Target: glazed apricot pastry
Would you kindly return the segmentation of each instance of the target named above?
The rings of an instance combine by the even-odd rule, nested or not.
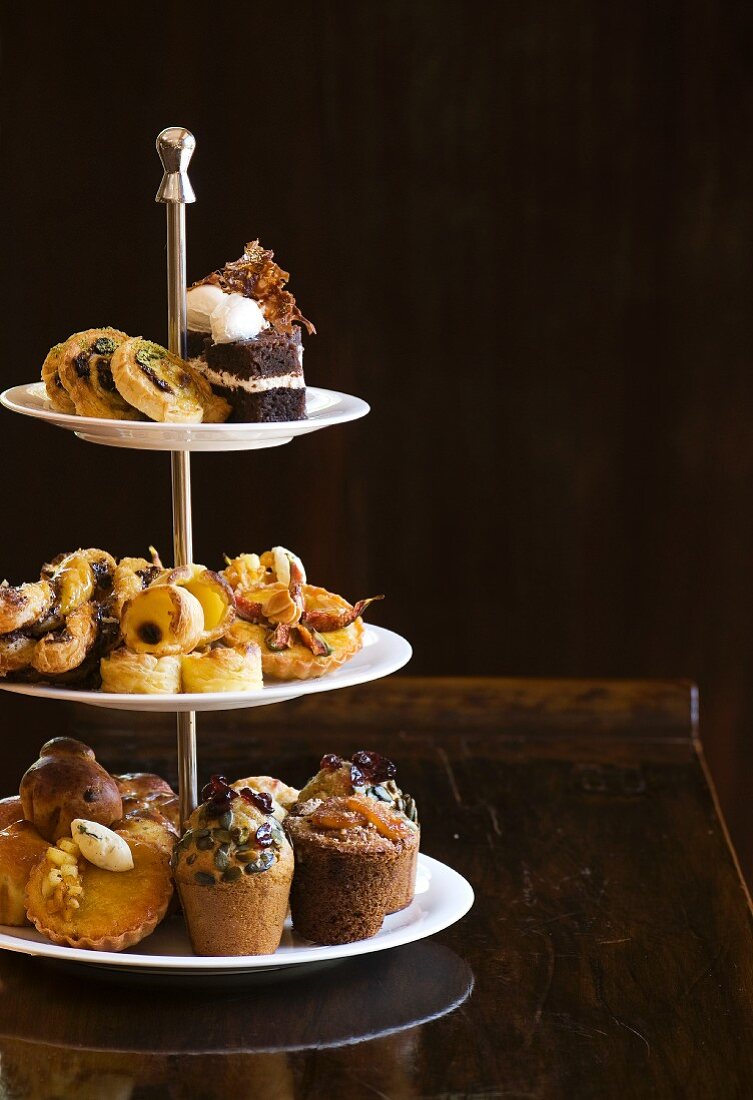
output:
[[[227,581],[222,575],[197,564],[188,564],[165,573],[156,583],[172,584],[186,590],[199,601],[203,614],[203,626],[198,645],[204,647],[221,638],[227,631],[235,617],[235,599],[232,589]]]
[[[198,645],[204,630],[204,614],[201,603],[187,588],[167,583],[152,583],[149,587],[135,595],[125,606],[121,618],[121,630],[126,646],[134,653],[151,654],[156,657],[172,656],[190,652]]]
[[[70,838],[61,838],[56,846],[48,848],[31,872],[26,889],[27,916],[42,935],[57,944],[103,951],[120,951],[139,942],[151,933],[164,917],[173,891],[168,859],[156,845],[111,830],[94,822],[78,819],[72,823]]]

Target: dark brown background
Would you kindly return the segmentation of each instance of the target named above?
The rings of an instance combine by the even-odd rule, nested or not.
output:
[[[105,324],[165,339],[164,211],[152,201],[160,176],[153,138],[164,125],[185,124],[199,140],[191,175],[200,202],[189,211],[189,278],[200,277],[258,235],[293,273],[292,287],[320,333],[306,342],[308,382],[361,394],[374,405],[369,419],[266,452],[195,458],[195,556],[214,564],[222,553],[283,543],[300,551],[312,576],[352,597],[384,590],[389,596],[373,617],[412,638],[415,673],[690,676],[701,684],[703,736],[737,843],[753,867],[753,843],[747,842],[753,643],[751,280],[753,209],[751,7],[731,0],[489,3],[478,0],[345,1],[272,5],[222,2],[193,13],[185,3],[36,5],[5,11],[2,29],[2,198],[4,258],[2,385],[34,378],[48,346],[76,329]],[[3,412],[0,421],[4,486],[2,571],[13,581],[32,577],[43,559],[69,546],[102,544],[118,554],[171,544],[167,457],[101,449]],[[25,712],[6,701],[0,711],[10,727]]]

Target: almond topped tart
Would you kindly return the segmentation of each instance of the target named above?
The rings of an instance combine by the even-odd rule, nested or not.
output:
[[[303,564],[297,556],[283,547],[276,547],[261,555],[245,554],[229,561],[223,575],[234,591],[236,618],[222,641],[231,647],[254,642],[260,647],[263,675],[271,679],[287,681],[317,678],[341,666],[358,652],[363,644],[363,627],[361,616],[370,604],[384,597],[379,596],[349,604],[344,598],[323,588],[308,584]]]
[[[55,846],[50,846],[32,870],[26,888],[27,916],[41,934],[56,944],[102,951],[120,951],[139,942],[152,932],[165,916],[173,891],[168,856],[164,847],[83,819],[75,819],[71,825],[71,837],[60,838]],[[174,838],[166,828],[170,843]]]

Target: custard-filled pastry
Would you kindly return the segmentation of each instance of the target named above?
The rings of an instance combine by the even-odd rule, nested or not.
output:
[[[28,923],[26,918],[25,891],[30,872],[48,847],[46,842],[31,823],[24,821],[16,821],[0,831],[0,924],[22,926]]]
[[[124,605],[121,620],[121,631],[127,648],[137,654],[145,653],[157,657],[174,656],[192,651],[198,645],[204,630],[204,615],[201,602],[186,588],[172,583],[154,583],[136,595]]]
[[[173,890],[168,858],[157,846],[110,830],[94,822],[78,819],[72,823],[72,837],[60,839],[55,847],[49,847],[31,872],[26,889],[27,915],[39,932],[56,944],[106,951],[120,951],[139,942],[153,931],[165,916]]]

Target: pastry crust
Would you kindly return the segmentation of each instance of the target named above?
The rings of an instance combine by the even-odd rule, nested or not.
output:
[[[58,369],[61,381],[78,415],[108,419],[131,420],[143,420],[141,413],[118,391],[112,370],[113,351],[128,338],[125,333],[108,327],[87,330],[73,335],[66,340],[59,354]]]
[[[90,601],[77,608],[68,615],[62,630],[45,634],[36,645],[31,662],[32,666],[39,672],[47,676],[57,676],[78,668],[93,648],[99,636],[99,616],[96,604]]]
[[[128,816],[134,811],[150,812],[155,811],[169,821],[178,830],[180,826],[179,802],[177,794],[164,779],[154,773],[129,773],[114,777],[121,793],[124,817]]]
[[[4,829],[15,822],[23,820],[23,808],[20,796],[15,795],[0,799],[0,829]]]
[[[53,346],[48,353],[42,365],[41,376],[49,400],[55,410],[71,415],[75,415],[76,409],[74,404],[64,387],[59,374],[59,365],[60,357],[64,344],[60,343]]]
[[[78,865],[82,892],[78,908],[69,919],[61,911],[53,911],[43,893],[43,882],[51,869],[47,857],[40,859],[31,872],[26,889],[27,916],[42,935],[57,944],[103,951],[120,951],[139,942],[151,933],[165,916],[173,891],[168,861],[163,853],[150,843],[124,836],[133,856],[134,867],[129,871],[115,872],[104,870],[80,859]]]
[[[26,583],[19,586],[11,586],[4,582],[0,586],[0,635],[17,631],[36,622],[44,616],[52,606],[54,593],[52,587],[45,578],[37,582]]]
[[[112,374],[118,389],[130,403],[152,420],[160,422],[179,423],[224,422],[230,414],[230,405],[222,398],[213,393],[207,380],[189,364],[163,347],[140,337],[127,339],[119,346],[112,359]]]
[[[18,672],[30,667],[37,643],[36,639],[21,631],[17,631],[0,637],[0,677],[11,673]]]
[[[318,678],[343,665],[361,649],[363,642],[363,625],[360,617],[346,627],[321,635],[332,652],[324,656],[316,656],[308,647],[295,640],[288,648],[275,651],[269,648],[267,641],[269,630],[265,625],[238,620],[231,626],[224,640],[226,644],[236,645],[251,641],[260,645],[263,671],[265,678],[288,681]],[[305,584],[302,588],[305,609],[337,612],[350,610],[351,606],[344,598],[325,589]],[[264,601],[265,595],[262,590],[253,590],[248,593],[248,599]],[[278,585],[268,586],[276,590]]]
[[[219,646],[204,652],[185,655],[182,659],[182,690],[187,693],[234,692],[248,692],[261,690],[263,686],[261,652],[258,644],[249,643],[232,648]]]
[[[175,694],[181,691],[181,661],[179,656],[167,656],[159,657],[146,653],[132,653],[125,647],[121,647],[99,661],[102,681],[101,690],[105,692],[137,694]]]

